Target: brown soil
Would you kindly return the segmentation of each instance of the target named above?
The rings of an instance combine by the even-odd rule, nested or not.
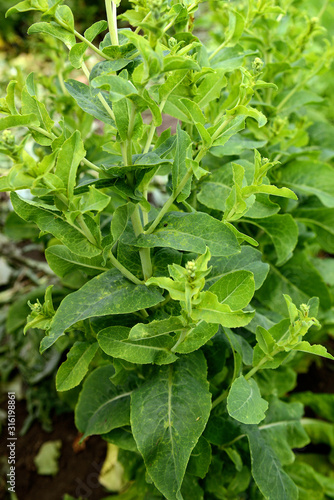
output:
[[[19,431],[26,417],[25,402],[18,402],[16,409],[16,427],[17,431],[16,458],[16,493],[18,500],[62,500],[64,494],[68,493],[76,498],[80,497],[84,499],[97,500],[105,498],[108,494],[98,482],[98,476],[106,455],[106,444],[101,438],[93,436],[86,441],[84,449],[78,450],[78,432],[73,423],[73,413],[65,414],[55,417],[53,423],[53,430],[50,434],[42,430],[39,423],[35,422],[24,436],[19,436]],[[43,443],[52,440],[62,440],[61,454],[59,462],[59,472],[55,477],[37,475],[34,459]],[[9,498],[6,494],[7,487],[5,478],[0,476],[0,500]],[[0,446],[0,457],[6,456],[6,427],[3,431]]]

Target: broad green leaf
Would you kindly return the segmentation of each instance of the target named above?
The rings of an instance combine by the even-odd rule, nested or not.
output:
[[[254,426],[251,431],[247,433],[249,442],[252,462],[252,474],[256,483],[264,497],[268,500],[275,500],[279,499],[290,500],[298,500],[298,490],[295,484],[284,470],[277,456],[274,452],[272,448],[261,435],[261,431]]]
[[[212,285],[208,290],[216,294],[220,303],[229,305],[232,310],[242,309],[248,305],[254,294],[255,288],[254,276],[251,272],[242,270],[243,271],[235,271],[227,274],[222,277]]]
[[[268,408],[268,403],[261,396],[257,383],[252,379],[247,380],[242,375],[233,381],[227,400],[227,409],[230,416],[240,422],[247,424],[257,424],[265,418],[265,413]]]
[[[111,225],[111,232],[114,242],[118,241],[125,229],[127,225],[129,219],[135,208],[135,205],[130,202],[120,206],[114,211],[112,220]]]
[[[232,71],[242,66],[244,61],[245,57],[257,54],[257,52],[249,50],[245,51],[243,46],[239,44],[233,47],[226,47],[221,50],[212,58],[211,65],[212,68],[218,68],[227,72]]]
[[[75,423],[80,432],[86,437],[96,434],[105,434],[116,428],[129,425],[130,421],[130,392],[120,392],[110,380],[114,372],[113,365],[107,365],[95,369],[87,378],[83,385],[75,411]]]
[[[208,73],[203,77],[199,86],[197,90],[196,96],[194,98],[194,102],[196,102],[201,109],[207,104],[213,100],[219,98],[223,88],[227,85],[227,81],[223,70],[217,69],[212,73]]]
[[[198,302],[192,311],[191,316],[194,321],[204,320],[208,323],[220,324],[223,326],[230,328],[234,328],[244,326],[248,324],[254,316],[254,311],[249,311],[245,312],[241,310],[232,311],[230,307],[226,304],[220,304],[220,303],[216,295],[208,291],[200,293]]]
[[[278,196],[296,200],[298,199],[295,193],[289,189],[284,187],[283,188],[279,188],[273,185],[262,184],[258,186],[247,186],[242,189],[242,195],[249,196],[253,194],[266,194]]]
[[[319,208],[305,208],[299,209],[293,212],[293,215],[296,221],[304,223],[315,231],[317,237],[317,241],[322,248],[324,250],[330,253],[334,253],[334,208],[327,208],[321,207]]]
[[[197,104],[193,101],[189,99],[184,98],[179,101],[183,104],[189,117],[193,122],[195,124],[199,123],[204,126],[206,122],[203,114],[198,104]]]
[[[172,168],[172,180],[174,193],[179,185],[181,181],[187,172],[186,160],[187,156],[188,149],[191,144],[191,140],[189,136],[185,131],[181,130],[180,126],[178,124],[176,135],[176,143],[174,156],[174,160]],[[177,198],[179,202],[183,201],[188,198],[190,194],[191,186],[191,180],[189,180],[187,184]]]
[[[67,360],[62,364],[58,370],[56,378],[56,389],[59,391],[66,391],[71,389],[80,384],[87,372],[90,363],[93,359],[98,349],[98,343],[96,342],[92,344],[85,342],[76,342],[70,350],[67,356]]]
[[[295,388],[297,379],[297,373],[291,368],[283,365],[274,370],[260,370],[256,373],[255,378],[258,385],[260,389],[262,396],[266,396],[275,395],[279,397],[285,396],[289,392]]]
[[[240,253],[232,256],[222,257],[212,257],[210,261],[210,266],[212,266],[211,272],[206,279],[206,288],[210,286],[218,280],[228,273],[239,270],[244,270],[249,271],[254,274],[255,289],[259,289],[263,283],[269,271],[269,264],[262,262],[262,256],[261,252],[249,246],[243,245]]]
[[[282,310],[285,310],[286,306],[283,295],[284,294],[290,295],[294,303],[298,306],[302,303],[307,303],[311,297],[316,296],[320,297],[320,304],[322,308],[327,309],[331,308],[331,300],[328,289],[323,279],[304,252],[298,252],[284,265],[279,268],[272,265],[267,279],[262,287],[257,293],[257,298],[268,308],[281,314]]]
[[[59,152],[55,169],[55,173],[64,183],[66,190],[67,198],[71,200],[73,196],[74,186],[75,188],[77,170],[80,163],[85,156],[86,152],[79,131],[75,131],[64,143]]]
[[[65,86],[69,93],[76,101],[78,105],[82,110],[100,120],[105,123],[110,124],[114,123],[111,117],[106,110],[100,101],[97,95],[96,91],[93,92],[90,86],[76,80],[69,79],[65,82]],[[110,108],[112,107],[111,102],[107,96],[103,92],[103,96]]]
[[[181,316],[172,316],[168,318],[161,320],[155,320],[147,324],[141,323],[136,324],[131,330],[129,334],[129,339],[137,340],[142,339],[146,339],[177,331],[185,328],[184,323]]]
[[[250,117],[256,120],[258,123],[259,128],[264,126],[267,122],[267,118],[266,117],[263,113],[256,109],[251,107],[252,106],[237,105],[236,107],[226,113],[229,115],[236,116],[241,116]]]
[[[130,244],[141,247],[166,247],[193,252],[201,254],[205,253],[208,246],[213,256],[222,255],[231,255],[239,252],[240,248],[237,239],[233,233],[224,223],[217,220],[207,214],[199,212],[187,214],[188,213],[171,212],[165,216],[152,234],[148,235],[142,234],[135,240],[128,238],[124,238],[124,243]]]
[[[322,487],[321,480],[318,479],[318,476],[315,471],[311,466],[306,463],[295,463],[290,465],[287,469],[288,474],[298,487],[299,491],[299,500],[306,500],[310,499],[315,500],[322,500],[326,499],[324,488]]]
[[[205,438],[201,436],[191,454],[187,469],[187,473],[201,478],[203,479],[207,473],[210,465],[211,459],[211,446]]]
[[[211,405],[211,396],[209,390],[209,385],[206,379],[207,369],[203,354],[199,351],[182,358],[171,365],[158,368],[150,379],[133,393],[131,399],[131,423],[134,437],[140,452],[143,456],[148,473],[156,486],[168,500],[182,500],[180,490],[190,455],[205,427],[210,413]]]
[[[197,62],[192,59],[188,57],[184,57],[173,54],[168,56],[164,57],[163,63],[163,67],[162,71],[167,72],[179,70],[195,70],[199,71],[200,69]]]
[[[32,5],[31,0],[23,0],[16,5],[12,7],[7,10],[5,16],[6,18],[13,13],[20,12],[24,12],[36,10],[43,10],[48,8],[48,4],[47,0],[42,0],[38,3],[35,4],[37,5]]]
[[[69,49],[76,43],[75,35],[66,29],[63,28],[54,22],[46,23],[48,22],[40,22],[32,25],[28,30],[28,35],[39,33],[47,34],[52,36],[58,39],[64,43]]]
[[[127,96],[137,92],[137,90],[131,82],[119,76],[115,75],[102,75],[97,77],[91,81],[91,85],[95,88],[100,88],[104,90],[108,90],[111,101],[117,101]]]
[[[79,290],[70,294],[63,300],[54,317],[48,336],[43,339],[41,343],[41,352],[43,352],[57,341],[60,336],[62,336],[67,329],[79,321],[96,316],[104,316],[114,314],[128,314],[157,304],[163,300],[162,295],[155,290],[149,289],[143,285],[135,285],[122,276],[118,271],[113,269],[103,273],[92,279]]]
[[[153,363],[161,365],[171,363],[178,359],[176,355],[170,352],[170,348],[175,344],[175,340],[171,337],[167,335],[163,335],[147,339],[145,338],[138,339],[128,338],[130,329],[125,327],[115,327],[107,327],[99,332],[97,338],[99,344],[102,350],[107,354],[116,358],[120,358],[132,363],[144,364]]]
[[[277,256],[277,260],[276,265],[282,265],[291,257],[298,240],[298,228],[296,223],[290,214],[286,214],[282,215],[278,214],[269,218],[261,219],[253,219],[249,220],[246,215],[246,222],[255,225],[267,233],[274,244]]]
[[[290,163],[281,170],[280,183],[281,183],[299,193],[317,196],[322,203],[327,207],[334,208],[334,170],[332,166],[322,162],[307,160],[309,161],[294,161]]]
[[[329,421],[334,423],[334,394],[330,394],[324,393],[316,394],[310,391],[300,392],[291,394],[292,401],[296,401],[301,402],[305,406],[309,407],[319,416]]]
[[[42,232],[51,233],[73,252],[81,256],[89,258],[94,257],[100,254],[101,250],[89,242],[84,235],[62,219],[59,211],[53,211],[34,205],[34,202],[29,200],[24,200],[15,193],[11,193],[11,200],[16,213],[25,220],[34,222]]]
[[[130,61],[126,59],[117,59],[119,60],[115,60],[111,61],[110,60],[104,61],[102,61],[96,64],[92,69],[90,73],[90,81],[97,77],[97,76],[101,76],[104,74],[109,74],[113,72],[116,72],[122,69],[129,64]]]
[[[107,270],[102,265],[102,257],[97,257],[89,258],[77,255],[72,252],[66,247],[62,245],[53,245],[46,249],[45,254],[48,263],[50,267],[58,276],[63,277],[75,270],[79,270],[83,271],[88,275],[95,275],[99,272]]]
[[[185,354],[195,351],[207,343],[217,332],[219,328],[217,324],[207,323],[203,320],[200,320],[196,326],[190,329],[185,338],[178,346],[174,352]]]
[[[304,352],[312,354],[334,360],[334,358],[331,354],[327,352],[327,350],[324,346],[317,344],[312,345],[308,342],[306,341],[302,341],[297,344],[293,346],[293,350]]]
[[[26,115],[14,115],[5,117],[0,119],[0,131],[2,131],[13,127],[22,126],[26,126],[31,125],[38,126],[39,122],[38,117],[34,114],[30,114]]]

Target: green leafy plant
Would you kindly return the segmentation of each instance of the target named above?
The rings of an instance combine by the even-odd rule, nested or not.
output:
[[[41,11],[42,19],[30,27],[29,33],[55,37],[51,54],[58,74],[49,78],[31,73],[23,85],[12,80],[0,102],[2,139],[0,152],[12,158],[12,167],[0,181],[1,191],[10,191],[13,208],[20,218],[36,224],[43,235],[51,235],[45,253],[50,268],[75,291],[67,295],[55,312],[50,287],[45,292],[45,304],[32,304],[27,327],[45,329],[41,354],[55,344],[69,353],[57,372],[56,384],[59,392],[82,388],[75,409],[75,422],[84,439],[96,433],[120,449],[119,459],[130,482],[118,498],[217,499],[251,498],[284,499],[310,498],[316,489],[325,498],[332,497],[333,483],[314,462],[308,464],[308,479],[302,474],[303,461],[295,461],[294,451],[321,437],[318,423],[303,419],[303,405],[286,396],[295,386],[298,367],[309,354],[334,359],[320,343],[333,322],[331,285],[326,276],[327,263],[318,257],[320,249],[333,253],[334,174],[331,149],[324,150],[311,124],[330,120],[322,96],[321,76],[328,70],[334,53],[318,20],[300,11],[298,1],[219,2],[137,1],[119,18],[133,27],[117,28],[117,4],[106,0],[107,21],[98,21],[82,34],[75,29],[72,11],[59,0],[24,0],[7,12]],[[8,128],[25,127],[29,131],[17,140]],[[156,131],[170,116],[175,130]],[[96,36],[108,31],[98,48],[93,42]],[[210,30],[212,37],[201,42],[201,30]],[[16,192],[23,189],[31,190],[29,198]],[[104,125],[102,135],[96,128],[101,121]],[[69,51],[67,63],[63,43]],[[86,80],[77,77],[81,69]]]

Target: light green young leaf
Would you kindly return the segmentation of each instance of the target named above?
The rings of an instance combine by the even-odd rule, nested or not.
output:
[[[260,288],[264,281],[269,271],[269,264],[262,262],[262,256],[261,252],[247,245],[243,245],[241,248],[241,252],[232,256],[222,257],[224,256],[216,257],[212,257],[210,261],[210,266],[212,266],[211,272],[206,279],[206,288],[210,286],[218,280],[228,273],[239,270],[249,271],[254,275],[255,287],[256,290]]]
[[[229,115],[236,116],[242,115],[240,116],[250,117],[254,119],[258,122],[258,127],[262,127],[267,123],[267,119],[263,113],[256,109],[249,106],[239,105],[237,106],[231,110],[227,111],[228,116]]]
[[[191,144],[191,140],[189,136],[185,131],[181,130],[180,126],[178,124],[176,135],[176,143],[174,155],[174,160],[172,168],[172,180],[174,193],[179,185],[181,181],[187,172],[187,167],[186,163],[187,153],[189,148]],[[191,180],[189,180],[187,184],[179,195],[178,200],[179,202],[183,201],[188,198],[191,188]]]
[[[124,238],[124,243],[130,244],[141,247],[166,247],[203,254],[205,253],[207,247],[209,247],[212,256],[223,255],[231,255],[239,252],[240,248],[236,237],[233,233],[224,223],[217,220],[207,214],[199,212],[195,213],[191,213],[169,212],[161,221],[153,233],[149,235],[143,234],[139,236],[136,240],[128,237]]]
[[[20,12],[34,11],[34,10],[38,11],[38,10],[42,11],[47,9],[48,8],[48,4],[47,0],[40,0],[33,5],[32,4],[31,0],[24,0],[12,7],[7,10],[5,16],[6,18],[13,13]]]
[[[86,437],[97,434],[105,434],[116,428],[129,425],[130,421],[130,392],[120,392],[110,380],[115,371],[112,365],[107,365],[95,369],[87,378],[83,385],[75,411],[75,423],[80,432]]]
[[[70,350],[67,356],[67,360],[62,364],[58,370],[56,378],[56,389],[59,391],[66,391],[71,389],[80,384],[87,372],[91,361],[92,361],[98,349],[98,345],[97,341],[92,344],[85,342],[76,342]]]
[[[254,294],[255,288],[254,276],[252,272],[243,270],[228,273],[223,276],[208,289],[213,293],[216,294],[220,303],[229,305],[232,310],[242,309],[248,305]]]
[[[227,400],[227,409],[230,416],[242,423],[249,424],[257,424],[265,418],[265,413],[268,408],[268,403],[261,396],[260,391],[255,380],[251,379],[247,380],[242,375],[233,381]]]
[[[91,85],[95,88],[100,88],[104,90],[109,90],[109,94],[111,101],[117,101],[129,95],[137,93],[137,90],[131,82],[120,77],[115,75],[102,75],[97,77],[91,81]]]
[[[131,399],[131,423],[134,437],[140,452],[143,456],[148,473],[156,486],[168,500],[182,500],[180,490],[190,455],[205,427],[210,413],[211,405],[211,396],[209,390],[209,385],[206,379],[207,369],[203,354],[199,351],[184,357],[171,365],[158,368],[153,377],[133,392]],[[146,422],[151,422],[149,427]]]
[[[198,303],[192,310],[191,316],[194,321],[204,320],[208,323],[220,324],[223,326],[230,328],[235,328],[247,325],[254,316],[254,311],[249,311],[245,312],[241,310],[232,311],[230,307],[226,304],[220,304],[216,295],[208,291],[200,293]]]
[[[39,125],[39,121],[37,116],[34,114],[30,114],[26,115],[14,115],[5,117],[0,119],[0,131],[2,131],[13,127],[24,126],[32,125],[37,126]]]
[[[149,338],[129,339],[130,328],[116,326],[105,328],[98,333],[97,338],[100,348],[107,354],[115,358],[120,358],[132,363],[145,364],[153,363],[160,365],[172,363],[177,360],[177,356],[169,351],[176,341],[168,335],[163,335]]]
[[[185,354],[190,353],[197,350],[208,342],[217,332],[219,327],[217,324],[207,323],[203,320],[200,320],[196,326],[190,329],[185,338],[177,347],[175,351],[177,353]]]
[[[40,22],[32,25],[28,30],[28,34],[32,34],[41,33],[50,35],[58,39],[64,43],[69,49],[76,43],[75,35],[53,22],[49,23],[45,22]]]
[[[294,350],[308,353],[334,360],[334,358],[331,354],[327,352],[327,350],[324,346],[316,344],[312,345],[308,342],[306,341],[302,341],[295,345],[294,345],[292,349]]]
[[[79,321],[96,316],[102,316],[114,314],[128,314],[157,304],[163,300],[162,295],[158,292],[143,285],[135,285],[122,276],[115,270],[113,269],[101,274],[91,280],[76,292],[70,294],[63,300],[54,317],[48,336],[43,339],[41,343],[41,352],[43,352],[56,342],[60,336],[62,336],[67,329]]]

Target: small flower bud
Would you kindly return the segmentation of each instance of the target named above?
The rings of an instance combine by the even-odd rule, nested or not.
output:
[[[252,67],[255,74],[256,72],[256,74],[262,71],[264,64],[264,63],[260,58],[256,57],[253,62]]]
[[[11,130],[4,130],[2,134],[2,138],[3,142],[9,146],[13,146],[15,143],[15,138]]]

